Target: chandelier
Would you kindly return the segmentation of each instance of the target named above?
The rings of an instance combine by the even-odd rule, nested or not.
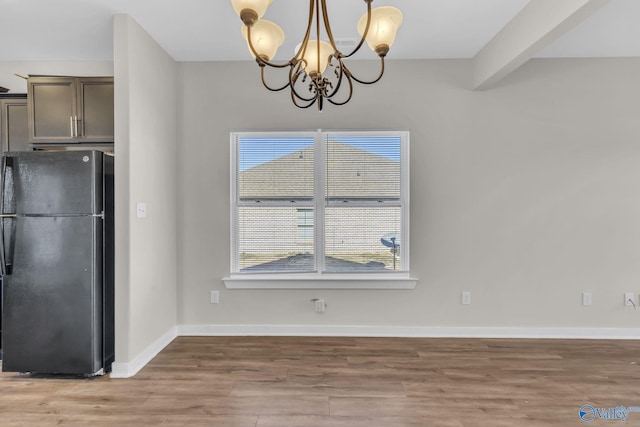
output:
[[[346,54],[337,47],[331,28],[325,0],[310,0],[308,22],[303,40],[296,48],[295,54],[289,61],[282,63],[271,62],[277,50],[284,43],[284,33],[280,27],[273,22],[261,19],[272,0],[231,0],[234,9],[243,23],[241,30],[250,52],[261,69],[262,84],[271,91],[281,91],[289,87],[292,101],[298,108],[308,108],[316,103],[320,112],[323,108],[324,100],[334,105],[344,105],[352,98],[354,81],[363,84],[372,84],[378,82],[384,73],[384,59],[395,39],[396,32],[402,21],[402,13],[394,7],[386,6],[371,9],[372,0],[365,0],[367,12],[357,22],[357,29],[361,39],[352,51]],[[368,81],[357,78],[347,67],[344,60],[352,56],[361,48],[365,41],[380,59],[380,70],[377,77]],[[278,69],[288,69],[288,80],[283,86],[273,87],[265,80],[265,70],[266,66]],[[328,40],[321,40],[321,26]],[[314,29],[316,38],[311,39]]]

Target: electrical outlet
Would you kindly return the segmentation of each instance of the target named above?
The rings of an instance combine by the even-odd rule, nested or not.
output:
[[[211,304],[218,304],[219,302],[219,291],[215,290],[212,290],[210,293],[210,300]]]
[[[592,293],[590,292],[583,292],[582,297],[582,305],[585,306],[591,306],[592,304]]]
[[[137,202],[136,207],[136,217],[139,218],[146,218],[147,216],[147,204],[143,202]]]
[[[322,299],[313,299],[315,312],[319,313],[323,313],[325,312],[326,304],[324,300]]]

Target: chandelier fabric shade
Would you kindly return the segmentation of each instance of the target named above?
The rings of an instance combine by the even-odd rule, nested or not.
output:
[[[279,91],[289,88],[292,101],[298,108],[307,108],[316,104],[321,112],[325,100],[335,105],[344,105],[352,98],[354,81],[361,84],[373,84],[380,80],[384,73],[385,57],[395,41],[396,33],[402,22],[402,13],[394,7],[386,6],[371,9],[372,0],[364,0],[367,12],[361,17],[356,26],[361,38],[353,51],[345,54],[336,45],[327,10],[326,0],[309,0],[309,11],[307,28],[303,39],[296,49],[295,55],[285,63],[272,62],[279,47],[284,43],[285,35],[281,28],[273,22],[261,19],[273,0],[231,0],[232,5],[242,22],[241,32],[247,43],[249,51],[259,65],[264,86],[271,91]],[[378,76],[372,80],[363,80],[356,77],[347,67],[344,60],[352,56],[361,48],[365,42],[380,58],[380,70]],[[289,68],[288,79],[282,86],[274,87],[267,83],[264,72],[267,67],[276,69]],[[326,35],[328,40],[322,40],[320,35]],[[315,33],[315,40],[310,36]]]

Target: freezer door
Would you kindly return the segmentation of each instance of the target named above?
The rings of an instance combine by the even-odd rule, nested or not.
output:
[[[103,368],[102,353],[102,264],[93,260],[102,260],[102,219],[93,217],[19,217],[8,220],[15,222],[15,236],[12,256],[14,264],[22,267],[5,276],[3,286],[3,371],[32,373],[94,375]]]
[[[6,163],[4,202],[3,214],[11,213],[31,215],[86,214],[99,214],[103,209],[102,162],[102,153],[94,151],[66,151],[54,152],[37,151],[33,152],[13,152],[7,154]]]

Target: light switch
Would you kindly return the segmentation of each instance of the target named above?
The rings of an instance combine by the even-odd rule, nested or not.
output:
[[[218,304],[219,302],[219,291],[215,290],[211,290],[210,293],[210,300],[211,304]]]
[[[146,218],[147,214],[147,207],[146,203],[140,202],[138,202],[136,206],[136,217],[139,218]]]
[[[471,292],[467,291],[463,291],[461,295],[461,303],[464,305],[470,305],[471,303]]]

